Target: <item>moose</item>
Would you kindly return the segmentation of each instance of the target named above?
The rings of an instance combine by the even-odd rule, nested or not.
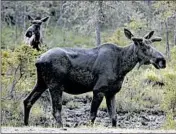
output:
[[[26,31],[24,37],[26,45],[27,44],[31,46],[35,49],[39,51],[40,51],[39,44],[40,46],[43,42],[42,40],[41,25],[42,23],[47,21],[49,17],[45,17],[41,19],[40,17],[36,17],[35,19],[28,15],[28,19],[31,20],[31,24],[32,24]]]
[[[166,60],[163,54],[150,45],[157,41],[161,41],[160,37],[151,38],[155,31],[150,32],[141,38],[135,37],[128,29],[124,29],[124,32],[127,38],[134,42],[128,46],[120,47],[114,44],[108,43],[103,44],[97,47],[87,49],[79,48],[53,48],[42,54],[37,60],[35,64],[37,71],[37,79],[36,84],[33,89],[31,93],[25,98],[24,102],[24,124],[28,126],[28,121],[30,110],[33,105],[45,90],[48,88],[51,96],[52,106],[52,113],[56,121],[56,127],[63,127],[61,115],[62,105],[62,96],[63,92],[76,95],[81,94],[88,92],[93,91],[93,97],[91,105],[90,114],[90,123],[93,125],[97,115],[97,111],[104,97],[105,97],[108,111],[112,123],[112,127],[115,127],[117,123],[116,122],[117,114],[116,116],[115,96],[120,90],[125,77],[128,72],[130,72],[139,62],[139,65],[147,65],[151,64],[157,69],[162,69],[166,67]]]

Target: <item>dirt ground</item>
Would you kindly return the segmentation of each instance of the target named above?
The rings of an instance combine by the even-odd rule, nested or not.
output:
[[[153,130],[137,129],[126,129],[114,128],[98,127],[90,128],[86,127],[74,128],[50,128],[34,127],[2,127],[1,130],[2,133],[176,133],[176,130]]]
[[[161,129],[164,124],[165,120],[165,113],[161,111],[155,111],[157,110],[149,111],[145,111],[135,111],[134,112],[122,111],[117,112],[117,127],[121,128],[122,129],[148,129],[146,130],[155,129]],[[75,97],[69,100],[65,101],[62,112],[63,123],[64,127],[73,128],[82,127],[87,127],[88,125],[89,116],[90,112],[91,98],[87,97],[76,97],[75,95]],[[111,127],[111,122],[108,114],[107,109],[103,109],[99,108],[96,120],[95,121],[95,126],[107,127]],[[48,118],[42,117],[41,120],[30,120],[29,118],[29,124],[34,126],[38,126],[53,127],[55,123],[55,121],[51,114],[50,118]],[[51,107],[50,109],[46,107],[45,109],[48,109],[48,112],[45,113],[51,113]],[[70,103],[71,105],[68,104]]]
[[[55,128],[55,121],[51,114],[51,106],[46,103],[46,109],[45,107],[46,113],[40,118],[35,119],[29,118],[29,127],[20,127],[24,125],[22,121],[21,123],[22,124],[18,124],[19,127],[7,127],[6,125],[2,124],[1,131],[3,133],[176,133],[176,130],[163,130],[162,131],[165,120],[165,113],[161,111],[155,111],[157,110],[149,111],[142,111],[126,112],[120,111],[122,112],[117,112],[117,126],[116,128],[112,128],[108,113],[106,109],[99,109],[97,117],[95,121],[95,126],[93,127],[89,127],[88,122],[89,118],[91,98],[87,97],[74,97],[74,98],[67,100],[64,101],[62,115],[64,128]],[[32,117],[32,114],[29,116]],[[41,102],[45,102],[47,101],[43,101]]]

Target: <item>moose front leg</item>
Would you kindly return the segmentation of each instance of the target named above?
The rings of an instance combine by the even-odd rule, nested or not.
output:
[[[107,106],[109,115],[112,123],[112,127],[116,127],[117,121],[116,123],[117,118],[116,111],[115,96],[116,95],[107,95],[109,94],[105,95],[106,101]]]
[[[62,96],[63,92],[61,88],[57,86],[54,87],[49,89],[51,97],[52,103],[52,113],[56,121],[56,126],[59,127],[63,127],[61,114],[62,106]]]
[[[104,95],[104,93],[100,93],[102,92],[98,93],[93,93],[93,99],[91,104],[91,108],[90,115],[91,124],[93,127],[94,122],[96,118],[98,109],[103,99]]]

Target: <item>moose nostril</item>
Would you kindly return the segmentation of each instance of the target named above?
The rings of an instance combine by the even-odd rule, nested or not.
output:
[[[163,67],[164,66],[163,61],[160,61],[159,64],[160,67]]]
[[[161,68],[165,68],[166,66],[166,60],[164,59],[160,59],[158,63],[159,67]]]

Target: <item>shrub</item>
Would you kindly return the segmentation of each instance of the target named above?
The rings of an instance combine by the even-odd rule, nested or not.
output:
[[[108,37],[104,37],[103,42],[108,42],[118,44],[116,45],[124,46],[129,44],[129,41],[125,36],[122,28],[120,28],[116,30],[112,35]]]
[[[176,122],[173,117],[174,117],[174,115],[172,111],[168,111],[166,115],[166,120],[163,126],[164,129],[175,129],[176,127]]]
[[[157,72],[152,71],[154,70],[148,69],[145,71],[144,77],[148,80],[153,81],[160,81],[161,80],[160,76],[155,73]]]
[[[44,50],[40,52],[37,51],[28,46],[24,45],[22,45],[17,47],[13,50],[2,50],[2,101],[2,115],[4,118],[2,122],[3,125],[13,125],[17,126],[21,124],[22,120],[22,114],[23,114],[21,106],[22,101],[28,92],[31,91],[34,85],[36,77],[35,70],[35,63],[36,59]]]

